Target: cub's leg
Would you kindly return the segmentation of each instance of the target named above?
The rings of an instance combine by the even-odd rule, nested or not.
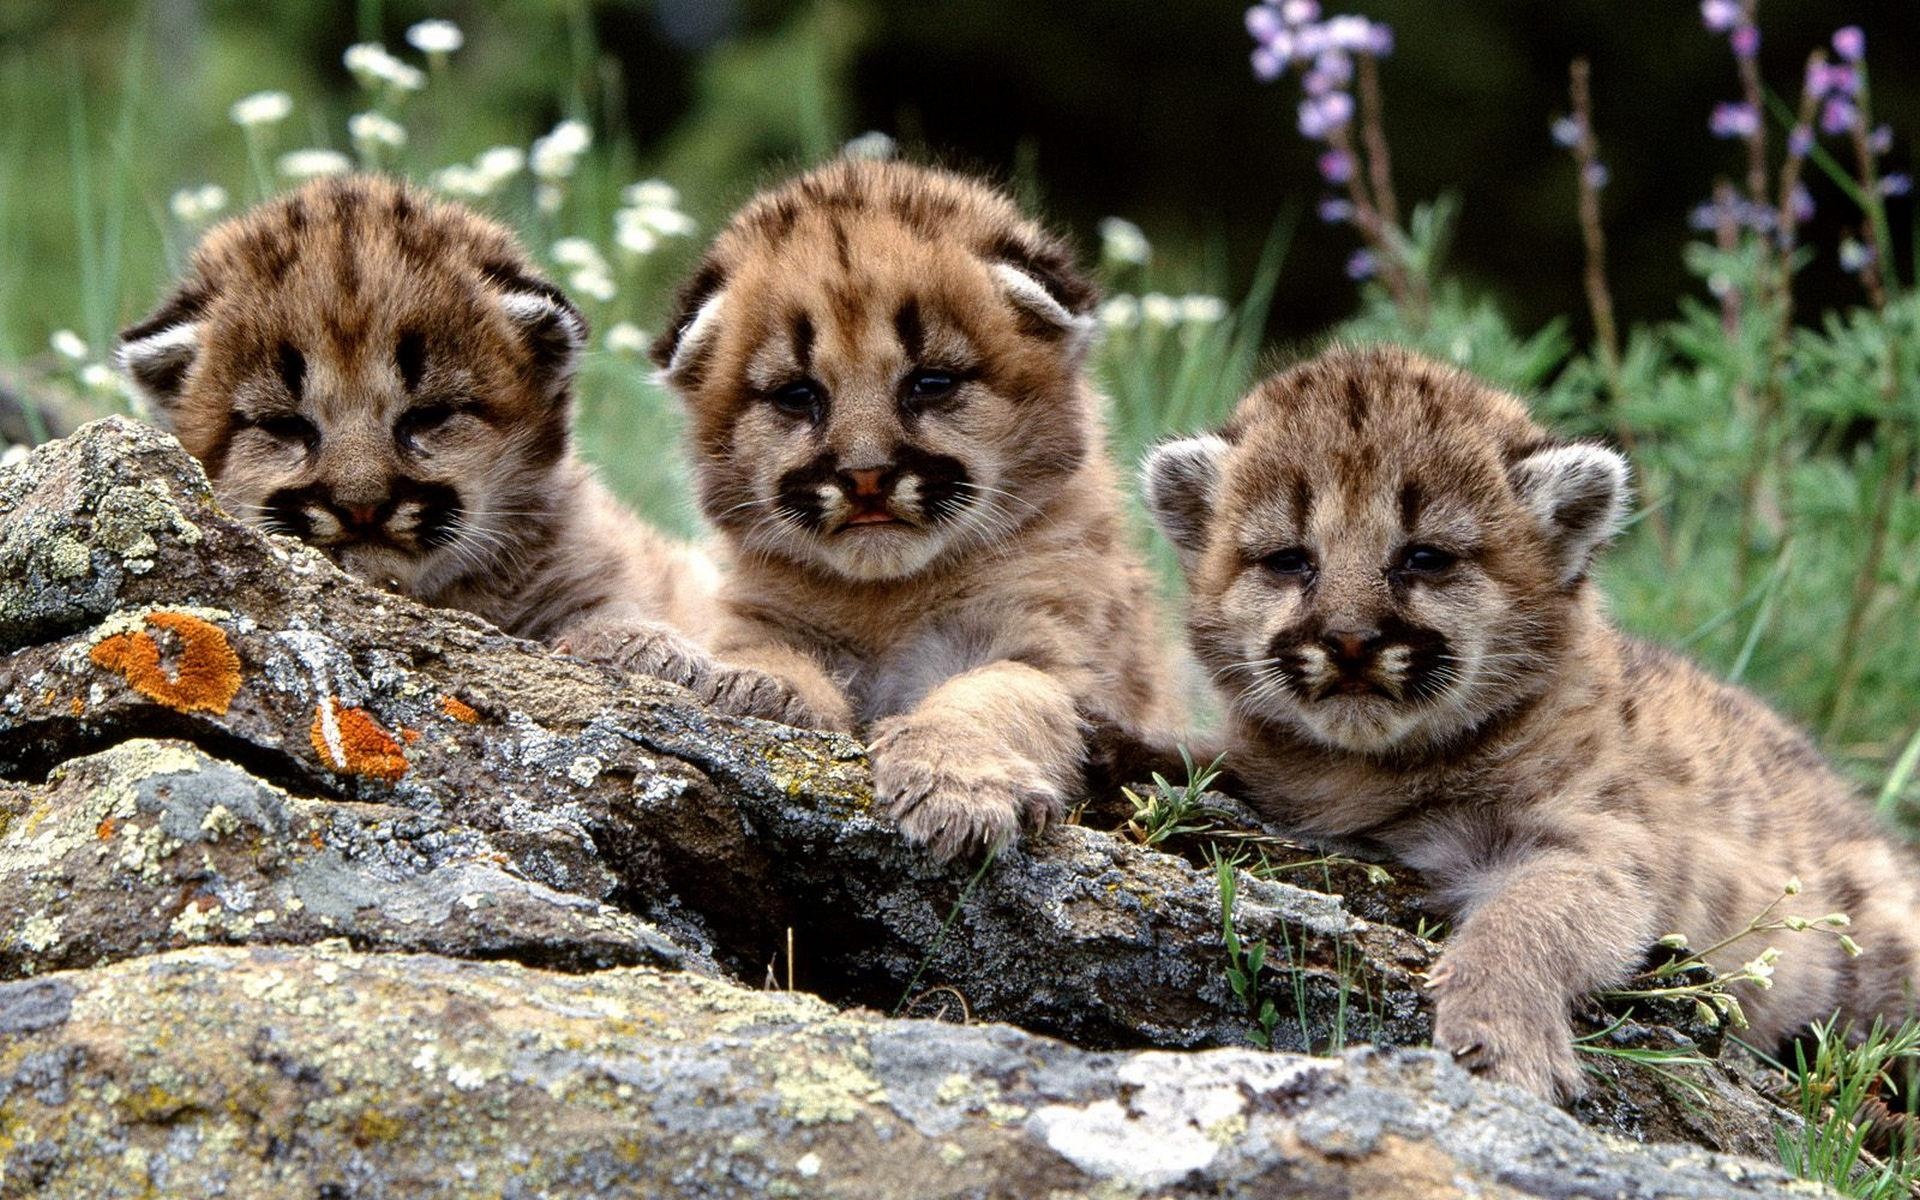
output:
[[[1005,846],[1017,836],[1023,823],[1039,829],[1064,814],[1065,798],[1078,776],[1084,751],[1080,723],[1071,693],[1053,677],[1021,662],[997,661],[957,674],[934,689],[911,711],[877,723],[871,747],[876,796],[911,842],[925,845],[936,860],[946,860],[967,851]]]
[[[660,678],[687,688],[709,706],[728,713],[805,726],[816,725],[815,711],[798,690],[773,673],[733,661],[721,661],[691,639],[662,624],[645,618],[640,611],[613,607],[589,613],[561,630],[553,642],[559,651],[626,671]]]
[[[1561,850],[1548,850],[1507,866],[1497,888],[1470,909],[1428,980],[1436,996],[1434,1043],[1474,1072],[1522,1086],[1550,1100],[1570,1099],[1585,1091],[1569,1025],[1574,1000],[1594,990],[1621,982],[1657,935],[1650,904],[1634,895],[1636,885],[1614,865]]]

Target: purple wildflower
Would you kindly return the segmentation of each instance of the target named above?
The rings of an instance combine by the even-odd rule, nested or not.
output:
[[[1328,197],[1321,200],[1318,207],[1318,216],[1324,222],[1330,224],[1344,223],[1353,217],[1353,206],[1348,200],[1338,197]]]
[[[1890,126],[1884,123],[1875,127],[1869,135],[1868,143],[1870,151],[1876,155],[1884,155],[1891,150],[1893,139],[1893,134]]]
[[[1760,34],[1757,26],[1750,24],[1743,24],[1736,27],[1731,34],[1730,42],[1735,55],[1741,59],[1751,59],[1757,56],[1760,44]]]
[[[1881,195],[1889,197],[1899,197],[1908,195],[1912,188],[1912,180],[1910,176],[1902,173],[1891,173],[1880,179],[1879,188]]]
[[[1716,33],[1728,31],[1740,23],[1744,16],[1741,5],[1735,0],[1702,0],[1701,7],[1702,20],[1708,30]]]
[[[1583,179],[1586,186],[1590,189],[1596,191],[1605,188],[1610,181],[1610,170],[1603,164],[1597,160],[1586,165],[1583,174]]]
[[[1262,45],[1255,48],[1252,53],[1252,69],[1256,78],[1262,82],[1273,82],[1285,71],[1286,60],[1267,46]]]
[[[1875,259],[1871,248],[1852,238],[1844,239],[1839,248],[1839,261],[1842,268],[1850,273],[1862,273]]]
[[[1814,200],[1810,192],[1804,184],[1796,184],[1790,196],[1789,202],[1792,218],[1798,223],[1803,223],[1811,219],[1815,212]]]
[[[1835,52],[1844,60],[1850,63],[1858,63],[1864,58],[1865,48],[1865,34],[1859,26],[1846,26],[1833,33],[1832,44]]]
[[[1323,179],[1330,184],[1339,185],[1347,183],[1353,176],[1355,165],[1352,157],[1348,152],[1337,150],[1330,150],[1319,157],[1317,166]]]
[[[1857,92],[1859,83],[1858,73],[1852,67],[1842,64],[1817,64],[1810,65],[1806,83],[1807,88],[1815,97],[1848,97]]]
[[[1347,51],[1366,51],[1371,39],[1371,23],[1364,17],[1344,15],[1331,18],[1322,26],[1330,48]]]
[[[1374,22],[1370,24],[1364,50],[1378,59],[1391,55],[1395,45],[1394,34],[1390,26],[1379,22]]]
[[[1583,134],[1583,123],[1575,116],[1563,116],[1553,121],[1551,127],[1552,138],[1561,147],[1572,148],[1578,144]]]
[[[1287,24],[1298,26],[1318,19],[1320,12],[1320,6],[1317,0],[1287,0],[1281,6],[1281,15]]]
[[[1280,15],[1272,6],[1261,4],[1247,9],[1245,16],[1245,24],[1250,35],[1258,42],[1265,43],[1283,31]]]
[[[1851,129],[1855,123],[1857,112],[1851,102],[1844,98],[1836,96],[1827,100],[1822,108],[1820,122],[1822,131],[1830,135],[1838,135]]]
[[[1805,125],[1795,125],[1788,138],[1788,153],[1795,158],[1804,158],[1810,153],[1814,144],[1814,135],[1812,129]]]
[[[1723,138],[1737,138],[1751,136],[1760,126],[1759,114],[1752,105],[1744,103],[1720,103],[1714,108],[1709,123],[1710,129],[1715,136]]]
[[[1299,109],[1299,127],[1302,134],[1310,139],[1321,140],[1348,123],[1353,113],[1353,100],[1347,93],[1331,92],[1324,95],[1303,101]]]
[[[1347,261],[1345,269],[1348,277],[1356,281],[1363,281],[1372,277],[1378,270],[1378,259],[1371,250],[1362,249],[1354,252]]]

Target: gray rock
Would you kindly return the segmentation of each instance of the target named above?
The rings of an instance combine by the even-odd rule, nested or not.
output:
[[[803,994],[749,991],[717,980],[635,966],[582,976],[425,956],[362,955],[328,943],[305,948],[196,948],[56,977],[71,993],[64,1019],[0,1041],[5,1194],[111,1197],[148,1195],[831,1196],[907,1197],[1498,1196],[1641,1198],[1817,1195],[1773,1167],[1704,1151],[1619,1143],[1526,1096],[1475,1082],[1431,1050],[1354,1050],[1336,1059],[1244,1050],[1091,1052],[1001,1026],[964,1027],[840,1011]]]

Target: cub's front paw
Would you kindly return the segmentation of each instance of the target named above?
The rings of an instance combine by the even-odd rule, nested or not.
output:
[[[568,632],[555,646],[563,653],[675,683],[691,691],[710,707],[733,715],[754,717],[804,727],[816,725],[814,714],[795,692],[770,674],[721,662],[696,643],[664,625],[647,622],[608,622]]]
[[[876,800],[911,843],[924,845],[932,858],[943,862],[963,854],[1004,847],[1016,839],[1023,824],[1037,831],[1064,814],[1063,794],[1040,767],[996,749],[975,733],[942,728],[940,724],[898,716],[878,725],[871,752]]]
[[[1561,1103],[1580,1097],[1586,1086],[1573,1046],[1569,1019],[1562,1005],[1524,989],[1502,990],[1499,980],[1487,981],[1473,987],[1462,987],[1443,962],[1429,984],[1437,990],[1433,1045],[1451,1053],[1456,1062],[1479,1076],[1518,1085],[1552,1102]]]

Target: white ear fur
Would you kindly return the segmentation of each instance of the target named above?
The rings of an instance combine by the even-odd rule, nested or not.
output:
[[[587,342],[588,331],[585,319],[571,304],[543,292],[517,291],[503,294],[500,301],[504,312],[528,339],[551,395],[563,394],[577,369],[580,356]]]
[[[727,294],[726,288],[715,292],[705,300],[681,332],[669,361],[663,371],[663,376],[670,380],[678,376],[699,346],[717,331],[718,316]]]
[[[114,354],[115,363],[125,373],[152,408],[155,416],[165,422],[179,397],[187,374],[200,349],[201,322],[187,320],[120,344]]]
[[[1584,578],[1598,549],[1619,532],[1628,504],[1630,469],[1625,457],[1605,447],[1578,443],[1547,448],[1528,456],[1509,469],[1509,477],[1522,503],[1527,507],[1558,552],[1560,583],[1569,585]]]
[[[1141,464],[1140,481],[1145,506],[1176,549],[1183,569],[1190,569],[1205,545],[1208,525],[1216,502],[1225,460],[1233,447],[1224,439],[1209,434],[1163,443],[1153,448]]]
[[[1073,350],[1077,353],[1089,346],[1098,323],[1092,315],[1077,316],[1067,309],[1047,288],[1031,275],[1008,263],[996,262],[990,267],[998,283],[1013,302],[1023,310],[1068,332]]]

